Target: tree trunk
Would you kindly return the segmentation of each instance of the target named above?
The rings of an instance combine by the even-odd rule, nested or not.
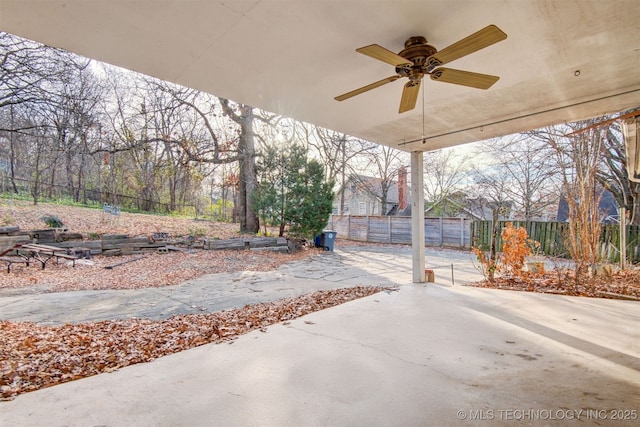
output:
[[[632,225],[640,225],[640,184],[635,182],[632,186],[632,194],[630,198],[629,202],[626,207],[630,213],[629,224]]]
[[[12,188],[14,193],[18,195],[18,189],[17,187],[15,173],[16,161],[15,146],[13,138],[13,132],[11,132],[10,137],[10,175]]]
[[[246,106],[242,106],[241,111],[242,112],[240,125],[241,131],[239,150],[242,156],[240,163],[239,201],[240,203],[240,232],[257,233],[259,230],[259,221],[257,215],[254,211],[252,202],[251,195],[257,187],[257,181],[255,161],[255,136],[253,128],[254,113],[252,107]]]
[[[15,171],[16,161],[16,156],[14,140],[14,113],[13,104],[10,107],[10,113],[11,127],[12,129],[9,135],[10,147],[10,175],[12,187],[15,194],[18,194],[18,189],[16,184]]]
[[[240,232],[247,233],[257,233],[259,230],[259,222],[258,217],[252,206],[251,195],[257,187],[257,173],[255,163],[255,135],[253,127],[254,117],[253,107],[245,105],[239,105],[240,114],[236,113],[230,105],[228,100],[224,99],[220,99],[224,113],[240,126],[240,133],[238,147],[238,151],[240,156],[239,167],[238,197],[235,209],[239,216],[240,228]]]

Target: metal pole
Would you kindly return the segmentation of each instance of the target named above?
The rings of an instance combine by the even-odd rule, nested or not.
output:
[[[451,267],[451,276],[452,288],[454,285],[454,266],[452,262]]]

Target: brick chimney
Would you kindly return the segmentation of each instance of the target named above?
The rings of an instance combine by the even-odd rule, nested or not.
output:
[[[407,206],[407,173],[406,169],[403,165],[398,172],[398,210],[403,211]]]

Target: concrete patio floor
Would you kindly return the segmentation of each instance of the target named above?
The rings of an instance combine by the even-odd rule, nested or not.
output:
[[[427,265],[437,265],[435,284],[410,284],[410,251],[361,248],[327,255],[342,260],[344,277],[356,277],[366,271],[378,270],[378,283],[400,283],[399,291],[384,292],[280,324],[239,337],[232,343],[206,345],[146,363],[18,396],[14,401],[0,402],[0,426],[433,426],[511,425],[524,426],[638,425],[640,416],[640,306],[637,302],[605,300],[473,288],[457,285],[475,276],[469,260],[456,253],[427,254]],[[454,262],[457,286],[452,286],[447,265]]]

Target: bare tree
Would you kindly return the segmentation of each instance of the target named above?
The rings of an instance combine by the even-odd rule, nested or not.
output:
[[[626,152],[620,122],[616,120],[607,122],[601,131],[605,132],[603,142],[602,166],[597,172],[596,176],[599,183],[613,194],[618,205],[625,208],[630,215],[629,224],[640,225],[640,183],[630,181],[628,173]]]
[[[359,180],[360,175],[354,173],[351,178],[366,191],[379,199],[383,210],[387,206],[389,190],[396,181],[398,174],[401,169],[408,161],[406,153],[391,147],[381,145],[373,148],[355,157],[364,161],[363,170],[374,175],[380,181]]]
[[[65,145],[71,135],[79,136],[82,132],[80,128],[86,124],[86,117],[79,119],[89,111],[86,107],[80,112],[80,99],[87,94],[78,90],[79,82],[86,83],[88,61],[71,54],[5,33],[0,32],[0,132],[8,135],[9,147],[10,173],[14,191],[17,191],[16,180],[16,142],[19,134],[31,136],[36,147],[46,152],[31,153],[31,157],[24,164],[38,165],[38,169],[32,173],[30,178],[38,180],[33,184],[34,200],[37,204],[42,182],[47,179],[41,166],[47,163],[48,178],[50,191],[56,183],[59,155],[63,150],[60,145],[52,144],[51,138],[57,133],[59,142],[63,140]],[[73,183],[73,177],[80,179],[85,162],[74,163],[78,149],[67,150],[66,163],[66,176],[70,177],[69,184]],[[52,112],[59,116],[66,114],[67,118],[60,120],[54,120]]]
[[[0,31],[0,110],[13,105],[42,102],[47,98],[42,94],[48,90],[47,85],[59,81],[60,73],[64,68],[60,66],[60,62],[66,64],[71,56],[65,52],[25,39]],[[2,126],[0,130],[13,130]]]
[[[56,184],[57,173],[61,174],[61,179],[66,181],[68,194],[76,201],[80,201],[80,190],[84,187],[90,173],[88,169],[90,167],[89,154],[93,148],[95,134],[92,129],[97,126],[100,120],[98,105],[101,101],[103,93],[100,83],[88,68],[88,61],[83,61],[76,57],[70,57],[71,64],[76,65],[66,67],[65,78],[49,88],[49,103],[40,107],[47,120],[51,136],[55,142],[54,151],[60,154],[59,159],[61,163],[58,167],[53,169],[49,179],[51,187]]]
[[[327,179],[333,181],[344,189],[348,175],[357,175],[358,164],[357,163],[359,158],[367,158],[370,153],[376,149],[375,144],[331,130],[303,123],[297,123],[296,128],[303,137],[315,155],[317,155],[324,166],[325,172]],[[339,212],[344,212],[345,198],[345,192],[341,191],[340,207]]]
[[[531,137],[525,134],[518,134],[492,140],[482,144],[482,152],[492,160],[492,164],[484,170],[478,170],[479,181],[486,185],[485,189],[489,192],[493,189],[504,194],[504,201],[510,201],[513,216],[520,219],[531,220],[549,217],[548,208],[557,206],[558,199],[557,194],[560,186],[559,171],[554,156],[554,152],[547,143]]]
[[[565,245],[576,266],[576,279],[579,280],[589,273],[589,268],[600,261],[600,233],[603,216],[599,204],[602,194],[602,188],[597,181],[597,174],[602,162],[603,145],[606,138],[606,131],[592,126],[596,121],[589,120],[562,126],[539,130],[534,133],[535,137],[547,141],[554,150],[561,172],[563,187],[563,195],[568,205],[569,213],[569,225],[567,234],[565,238]]]
[[[475,167],[473,173],[473,189],[475,196],[470,198],[468,202],[475,212],[479,212],[485,220],[510,217],[513,203],[509,195],[510,191],[509,187],[510,183],[505,180],[503,175],[496,169]],[[492,214],[490,218],[483,215],[488,209]]]
[[[255,164],[256,156],[256,140],[260,138],[255,129],[258,120],[268,124],[273,117],[262,117],[250,106],[234,103],[226,99],[210,97],[200,92],[189,89],[159,84],[160,89],[171,93],[178,105],[186,107],[196,115],[206,136],[202,139],[184,139],[179,143],[191,161],[206,162],[214,164],[222,164],[238,162],[238,189],[235,207],[240,225],[241,232],[257,232],[259,228],[258,218],[252,206],[251,194],[256,189],[257,181]],[[229,119],[236,125],[230,133],[223,130],[226,124],[216,124],[211,120],[223,116]]]
[[[467,185],[465,181],[469,175],[470,164],[468,155],[457,155],[454,150],[438,150],[424,153],[424,185],[425,197],[433,206],[440,206],[440,213],[449,212],[449,206],[441,206],[454,203],[452,199],[457,198],[458,195],[465,192]],[[460,205],[464,204],[465,200],[459,200]]]
[[[197,91],[147,77],[136,75],[119,76],[117,71],[110,70],[107,74],[115,73],[110,78],[113,98],[106,104],[113,137],[108,139],[101,149],[112,159],[118,153],[125,152],[125,161],[132,161],[136,191],[148,200],[167,200],[169,210],[175,210],[178,203],[195,205],[198,210],[198,200],[203,180],[212,173],[216,165],[238,161],[237,153],[230,139],[224,139],[224,143],[219,143],[223,125],[215,118],[223,115],[217,98]],[[110,174],[110,181],[119,178]]]
[[[327,129],[306,124],[301,124],[297,128],[306,128],[308,134],[308,128],[311,127],[311,137],[308,137],[308,144],[317,154],[325,167],[326,175],[327,179],[336,181],[340,177],[353,172],[354,166],[351,164],[354,159],[369,152],[374,149],[375,145],[360,139]]]
[[[640,184],[630,181],[627,168],[627,161],[620,121],[620,116],[625,116],[626,112],[617,115],[600,117],[567,125],[559,125],[552,129],[544,129],[526,133],[531,137],[551,146],[550,139],[558,140],[563,136],[569,139],[583,138],[579,134],[584,134],[598,144],[596,148],[600,149],[595,175],[597,181],[601,187],[611,192],[619,207],[624,207],[631,214],[631,224],[640,224]],[[570,165],[580,162],[584,159],[571,157]]]

